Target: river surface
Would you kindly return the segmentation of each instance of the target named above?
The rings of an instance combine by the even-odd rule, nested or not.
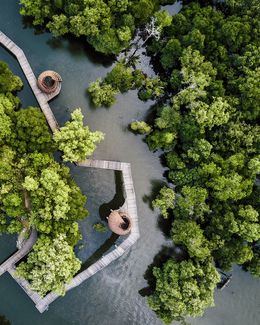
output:
[[[102,130],[106,136],[93,156],[99,159],[117,160],[131,163],[134,183],[136,191],[141,237],[131,250],[118,260],[88,280],[79,287],[67,293],[65,297],[57,299],[44,314],[39,314],[32,302],[7,273],[0,277],[0,314],[6,315],[13,325],[131,325],[157,325],[162,324],[147,306],[146,299],[138,292],[148,285],[143,275],[155,257],[169,241],[163,232],[163,228],[157,221],[157,212],[150,209],[149,198],[165,181],[162,175],[164,170],[159,161],[159,154],[150,152],[140,136],[134,135],[126,129],[132,120],[141,119],[147,115],[152,102],[144,103],[138,100],[135,90],[119,96],[116,105],[109,109],[102,108],[94,109],[90,104],[85,90],[89,83],[98,77],[104,76],[111,67],[113,61],[96,54],[87,46],[75,40],[54,40],[49,33],[37,33],[24,23],[18,12],[19,8],[18,0],[0,0],[0,29],[23,49],[36,75],[44,70],[53,69],[60,73],[63,79],[62,92],[50,105],[60,125],[66,121],[74,108],[81,107],[85,117],[85,121],[92,130]],[[203,317],[190,322],[194,325],[259,325],[260,282],[238,268],[234,267],[232,283],[224,291],[216,291],[215,296],[216,307],[207,310]],[[84,262],[110,237],[111,233],[99,234],[92,231],[92,224],[98,221],[114,198],[120,204],[120,194],[113,198],[120,188],[120,178],[111,171],[103,171],[71,167],[73,177],[88,198],[89,217],[80,224],[84,237],[76,253]],[[8,62],[12,70],[24,80],[24,88],[19,94],[23,107],[37,103],[15,59],[0,46],[0,59]],[[15,237],[3,235],[0,239],[0,262],[8,257],[15,249]],[[172,12],[178,9],[179,5],[170,8]]]

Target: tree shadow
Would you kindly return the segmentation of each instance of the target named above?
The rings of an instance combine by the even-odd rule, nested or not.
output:
[[[170,238],[171,236],[172,222],[173,224],[174,218],[173,214],[169,214],[168,218],[164,218],[160,215],[157,221],[157,226],[162,232],[166,238]]]
[[[151,181],[152,188],[150,194],[148,195],[144,195],[143,198],[143,202],[147,204],[151,210],[153,210],[152,203],[152,202],[156,197],[158,194],[160,190],[163,186],[167,186],[167,183],[161,180],[156,180],[156,179]]]
[[[89,44],[84,36],[78,37],[71,35],[64,35],[66,36],[54,37],[50,38],[46,43],[53,49],[63,49],[67,51],[74,57],[79,57],[86,56],[91,63],[97,64],[101,64],[105,67],[108,67],[112,65],[117,58],[113,55],[106,55],[96,51],[93,46]]]
[[[111,210],[115,210],[120,208],[124,204],[125,200],[124,196],[123,195],[123,182],[122,175],[121,171],[114,171],[115,183],[115,194],[113,198],[110,202],[105,203],[100,206],[99,211],[100,218],[104,221],[107,221],[107,219],[106,219],[109,215],[111,211]]]
[[[93,46],[88,43],[86,37],[82,36],[81,37],[77,37],[71,34],[62,36],[50,38],[46,43],[53,49],[63,49],[68,51],[71,55],[76,56],[80,56],[85,55],[92,63],[97,64],[101,64],[105,67],[109,67],[116,59],[116,55],[106,55],[96,51]],[[35,26],[33,24],[33,17],[23,16],[22,19],[23,29],[34,29],[34,34],[37,35],[48,33],[51,35],[50,31],[45,27],[39,25]]]
[[[103,255],[105,253],[113,246],[119,237],[119,235],[112,233],[110,237],[91,255],[82,265],[80,270],[79,273],[85,270],[90,266],[99,260]]]
[[[27,16],[22,16],[22,19],[23,29],[34,29],[34,33],[35,35],[39,35],[43,34],[47,32],[49,33],[47,29],[45,27],[38,25],[37,26],[33,25],[33,17]]]

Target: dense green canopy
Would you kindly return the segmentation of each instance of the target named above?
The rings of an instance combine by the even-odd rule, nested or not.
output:
[[[159,4],[168,3],[174,1],[156,0],[122,0],[118,1],[112,0],[57,0],[53,1],[47,0],[19,0],[22,5],[21,14],[27,16],[32,16],[34,25],[46,26],[55,36],[58,36],[70,33],[78,37],[85,36],[87,40],[96,50],[105,54],[118,54],[120,51],[128,46],[132,38],[137,27],[146,23],[154,12],[159,9]]]
[[[13,233],[18,233],[24,228],[29,233],[31,228],[35,228],[38,233],[38,241],[29,255],[26,262],[22,262],[17,268],[17,274],[27,279],[34,290],[43,295],[52,290],[60,294],[64,294],[64,284],[69,282],[80,267],[80,262],[74,254],[73,247],[81,237],[77,221],[85,218],[89,212],[85,209],[86,198],[72,179],[68,168],[54,160],[53,153],[56,147],[44,116],[39,108],[31,107],[19,109],[19,99],[13,94],[23,86],[20,78],[14,76],[5,63],[0,62],[0,126],[0,186],[0,232]],[[82,115],[79,111],[75,111],[72,116],[73,121],[68,123],[59,133],[63,137],[57,142],[66,155],[69,150],[71,159],[84,156],[88,153],[92,153],[95,148],[93,137],[101,137],[100,133],[91,133],[87,127],[83,128]],[[64,145],[64,137],[66,137],[66,145]]]
[[[37,241],[33,248],[33,251],[30,253],[26,263],[22,262],[18,267],[16,271],[18,276],[23,277],[29,281],[32,289],[38,292],[41,296],[45,296],[48,292],[53,291],[60,295],[65,295],[65,289],[64,284],[70,282],[77,271],[79,271],[81,264],[80,260],[76,258],[73,249],[66,241],[66,235],[60,234],[53,238],[45,236],[41,236]]]
[[[171,259],[160,268],[154,268],[156,289],[149,301],[151,308],[167,323],[189,316],[201,315],[204,308],[211,305],[213,290],[218,280],[214,265],[229,271],[234,263],[242,265],[254,275],[259,275],[259,243],[260,236],[259,213],[259,186],[257,181],[260,170],[259,86],[260,82],[259,65],[259,29],[260,13],[258,0],[242,0],[240,1],[183,1],[184,6],[180,12],[167,21],[155,38],[151,37],[150,42],[146,43],[151,62],[156,63],[155,70],[158,74],[152,78],[143,77],[138,85],[140,100],[157,99],[153,114],[149,116],[149,124],[144,121],[136,121],[131,124],[132,131],[147,135],[146,140],[151,150],[163,150],[163,160],[168,168],[167,178],[173,185],[162,188],[152,204],[154,208],[159,208],[164,218],[172,217],[171,236],[175,244],[180,245],[187,255],[183,262],[177,262]],[[210,300],[205,299],[198,291],[204,280],[196,276],[196,302],[193,307],[189,295],[185,304],[186,292],[182,293],[178,273],[187,272],[191,266],[201,275],[201,265],[207,261],[208,275],[214,279],[209,286]],[[111,88],[118,92],[124,92],[131,89],[131,83],[126,87],[125,81],[130,81],[136,70],[141,77],[141,70],[129,69],[127,56],[119,68],[117,64],[103,81],[99,81],[99,90],[92,89],[91,96],[95,99],[102,87]],[[123,87],[119,75],[125,75]],[[122,74],[123,63],[128,74]],[[110,104],[114,103],[114,93],[111,98]],[[179,286],[175,290],[175,281]],[[151,116],[155,117],[151,123]]]
[[[171,232],[174,243],[182,246],[188,255],[188,260],[182,263],[198,262],[213,257],[216,265],[225,270],[230,270],[233,263],[241,264],[254,275],[259,276],[259,248],[258,243],[260,238],[259,209],[259,186],[256,181],[260,171],[260,131],[258,120],[260,115],[259,104],[259,60],[259,31],[260,12],[256,0],[234,2],[228,1],[219,3],[216,8],[199,1],[185,5],[179,14],[173,16],[172,25],[165,28],[159,41],[155,40],[149,45],[149,53],[160,62],[160,78],[164,81],[168,81],[166,102],[160,104],[154,123],[153,130],[146,138],[151,149],[163,149],[166,163],[169,169],[168,178],[175,186],[175,196],[163,188],[165,195],[160,192],[153,205],[161,208],[162,215],[167,217],[170,211],[165,212],[165,207],[171,208],[174,219]],[[201,314],[191,313],[188,309],[193,305],[187,300],[187,310],[179,310],[174,293],[168,290],[169,282],[165,273],[172,274],[169,265],[179,272],[180,264],[169,260],[161,269],[155,268],[156,289],[149,302],[152,309],[166,322],[188,316]],[[182,303],[185,297],[179,296]]]
[[[213,293],[216,285],[220,281],[220,276],[210,261],[198,262],[193,262],[192,260],[177,262],[171,258],[164,264],[162,269],[158,268],[153,268],[153,273],[156,279],[156,287],[154,293],[148,299],[148,300],[150,306],[166,324],[170,324],[173,319],[178,320],[182,320],[188,316],[199,316],[203,315],[204,309],[214,305]]]

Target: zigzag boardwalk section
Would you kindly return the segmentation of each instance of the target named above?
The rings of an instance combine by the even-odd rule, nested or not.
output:
[[[12,40],[7,37],[4,33],[0,31],[0,44],[11,52],[17,59],[21,67],[36,98],[42,111],[44,114],[51,130],[53,132],[60,127],[59,126],[51,109],[48,103],[48,101],[56,95],[47,96],[38,88],[37,84],[37,80],[29,63],[22,49],[15,44]]]
[[[112,251],[101,258],[85,270],[76,275],[70,283],[65,285],[65,290],[68,291],[78,286],[83,282],[104,268],[124,254],[138,239],[140,236],[138,224],[138,219],[135,194],[132,177],[130,164],[121,162],[102,160],[86,160],[75,164],[78,166],[90,168],[97,168],[121,171],[122,173],[125,202],[121,209],[127,211],[131,219],[131,231],[127,238],[118,246]],[[38,87],[36,78],[24,53],[21,49],[3,33],[0,30],[0,44],[9,50],[17,59],[39,104],[52,132],[60,128],[49,106],[48,101],[58,94],[48,95],[44,94]],[[21,287],[32,300],[35,303],[36,307],[41,313],[45,311],[51,303],[60,296],[52,292],[48,294],[43,298],[37,293],[32,290],[28,281],[24,279],[18,278],[15,274],[15,264],[22,258],[29,253],[37,239],[37,232],[33,229],[28,240],[24,243],[23,247],[14,254],[0,266],[0,275],[7,271]]]
[[[20,249],[4,262],[0,265],[0,276],[7,271],[8,271],[13,268],[14,265],[25,256],[29,253],[35,243],[37,239],[37,234],[36,230],[33,229],[31,232],[30,236],[23,245],[21,249]]]
[[[122,171],[124,195],[125,197],[125,202],[121,209],[127,211],[131,219],[131,231],[127,238],[117,247],[111,252],[105,255],[85,270],[76,275],[73,279],[69,284],[65,285],[65,290],[68,291],[78,286],[86,280],[104,268],[124,254],[138,239],[140,236],[138,224],[138,219],[135,194],[131,172],[131,167],[129,163],[125,163],[113,161],[99,160],[85,160],[85,161],[76,163],[76,165],[81,167],[96,168]],[[51,303],[59,297],[58,295],[53,292],[48,294],[36,304],[36,307],[41,313],[45,311]]]

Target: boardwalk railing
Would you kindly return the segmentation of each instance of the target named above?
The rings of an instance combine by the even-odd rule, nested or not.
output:
[[[139,232],[137,211],[135,194],[131,171],[131,167],[129,163],[101,160],[86,160],[77,163],[78,166],[92,168],[97,168],[115,170],[121,171],[123,178],[123,186],[125,199],[125,203],[121,209],[127,211],[131,219],[131,233],[121,244],[112,251],[101,258],[85,270],[74,277],[71,283],[65,285],[65,290],[67,291],[78,286],[87,279],[117,259],[137,241],[140,235]],[[23,51],[0,30],[0,44],[9,50],[17,59],[39,104],[41,109],[45,116],[50,128],[53,132],[59,128],[59,126],[49,105],[48,102],[54,96],[49,96],[41,92],[37,85],[37,80]],[[15,280],[23,289],[26,293],[33,301],[38,309],[41,313],[48,309],[49,304],[59,297],[55,292],[48,293],[43,299],[31,289],[29,283],[24,279],[18,278],[15,274],[15,264],[29,252],[37,239],[37,234],[35,230],[32,230],[30,238],[26,242],[23,247],[14,254],[0,266],[0,275],[8,271]]]
[[[123,180],[123,187],[125,194],[125,202],[121,209],[128,212],[131,219],[131,232],[129,236],[117,247],[111,252],[105,255],[85,270],[80,273],[74,277],[71,283],[65,285],[65,290],[68,291],[78,286],[87,279],[96,273],[101,270],[124,254],[138,239],[140,235],[139,232],[138,222],[138,218],[136,206],[135,195],[132,178],[131,172],[131,168],[129,163],[125,163],[112,161],[96,160],[88,160],[81,162],[77,163],[77,165],[83,167],[98,168],[114,170],[118,170],[122,172]],[[53,292],[51,292],[39,301],[36,305],[36,307],[41,313],[45,311],[51,303],[59,297],[58,295]]]
[[[0,276],[7,271],[8,271],[20,260],[29,253],[35,243],[37,239],[37,234],[36,230],[33,229],[31,232],[30,236],[24,243],[20,249],[9,258],[0,265]]]

